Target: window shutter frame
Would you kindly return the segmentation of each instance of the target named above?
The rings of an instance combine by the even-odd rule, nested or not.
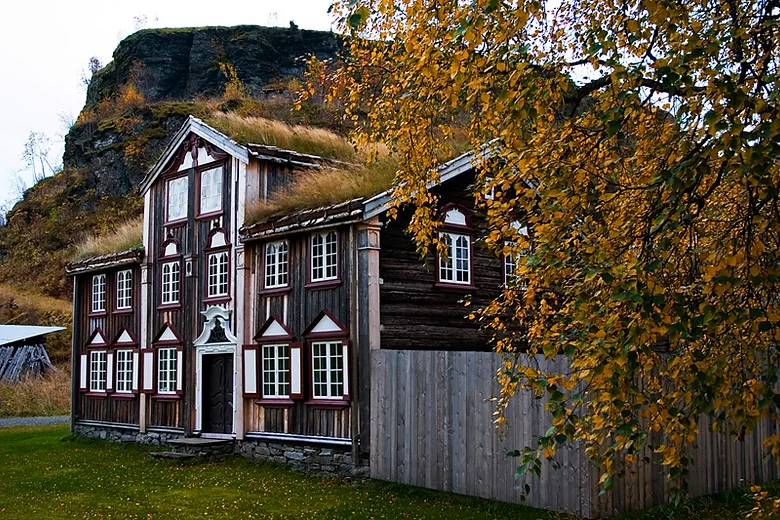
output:
[[[131,390],[132,393],[135,394],[139,393],[140,386],[139,382],[141,373],[140,366],[140,352],[138,349],[134,349],[130,352],[132,352],[131,357],[133,365],[132,375]]]
[[[243,385],[242,384],[244,398],[260,398],[260,382],[258,381],[259,353],[258,345],[247,344],[242,347]],[[254,382],[254,391],[249,391],[248,383]]]
[[[184,392],[183,380],[184,370],[184,350],[182,345],[176,346],[176,358],[177,362],[176,373],[176,394],[181,396]]]
[[[89,353],[81,353],[80,358],[79,389],[80,392],[87,392],[89,387],[89,383],[88,379],[89,375],[88,371],[89,369]]]
[[[114,393],[115,369],[116,369],[115,362],[115,352],[109,349],[106,353],[106,376],[105,393]]]
[[[155,352],[151,349],[142,350],[140,357],[142,370],[141,371],[142,376],[141,385],[141,392],[150,394],[156,392],[154,372],[155,364]]]
[[[350,400],[350,372],[349,368],[350,356],[350,348],[351,342],[348,340],[343,340],[342,342],[343,348],[342,352],[343,364],[342,372],[343,378],[343,388],[344,392],[343,396],[344,400]]]
[[[304,355],[303,357],[304,345],[301,341],[296,343],[291,343],[289,347],[290,357],[289,369],[290,371],[290,399],[304,399]]]

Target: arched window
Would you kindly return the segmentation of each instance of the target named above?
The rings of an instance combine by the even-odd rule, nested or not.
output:
[[[288,284],[288,253],[289,247],[287,239],[266,244],[265,249],[265,271],[264,288],[273,288],[286,287]]]
[[[449,286],[463,288],[473,288],[473,248],[472,239],[473,231],[468,214],[464,209],[452,204],[444,207],[441,213],[442,226],[439,235],[439,239],[443,245],[443,253],[439,251],[438,259],[437,286]]]
[[[338,279],[338,238],[335,230],[313,233],[311,237],[311,282],[317,282],[333,280]]]

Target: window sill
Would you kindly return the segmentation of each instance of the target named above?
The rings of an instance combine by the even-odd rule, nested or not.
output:
[[[127,400],[131,400],[135,398],[136,394],[132,392],[114,392],[116,393],[112,394],[112,398],[116,399]]]
[[[162,304],[158,306],[157,305],[157,310],[176,310],[181,309],[181,303],[174,303],[170,304]]]
[[[310,282],[305,285],[305,288],[311,290],[322,290],[335,288],[341,285],[342,281],[339,279],[334,279],[332,280],[327,280]]]
[[[208,213],[199,214],[196,218],[196,220],[200,220],[213,219],[220,217],[224,214],[224,212],[221,208],[220,210],[213,211]]]
[[[130,314],[134,311],[132,307],[129,308],[115,309],[112,314],[119,315],[126,314]]]
[[[258,294],[264,296],[283,295],[291,293],[291,288],[288,284],[288,286],[276,287],[259,290]]]
[[[476,290],[476,286],[469,284],[460,284],[444,282],[438,282],[433,285],[439,290],[447,292],[460,292],[464,293],[471,292]]]
[[[104,317],[108,314],[107,313],[104,309],[103,311],[93,311],[88,314],[88,317],[92,318],[93,317]]]
[[[211,297],[203,299],[203,303],[210,305],[227,303],[231,301],[231,296],[214,296],[216,297]]]
[[[268,408],[289,408],[293,406],[295,402],[291,399],[285,398],[266,398],[262,399],[257,399],[254,404]]]
[[[308,406],[315,408],[332,409],[336,409],[349,407],[350,403],[348,400],[340,399],[310,399],[304,402]]]
[[[181,397],[181,395],[174,393],[170,394],[166,393],[161,394],[160,393],[152,395],[152,398],[158,400],[179,400]]]
[[[164,227],[175,227],[181,225],[183,225],[187,223],[187,217],[183,217],[185,218],[181,218],[174,220],[169,221],[164,223]]]
[[[104,398],[108,397],[108,393],[106,392],[89,391],[85,394],[87,397],[98,398]]]

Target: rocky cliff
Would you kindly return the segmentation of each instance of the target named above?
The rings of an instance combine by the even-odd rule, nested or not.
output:
[[[73,247],[87,235],[108,231],[142,211],[142,203],[135,188],[189,113],[204,118],[216,112],[235,112],[321,126],[338,126],[338,119],[329,109],[311,104],[296,112],[291,112],[292,98],[305,68],[305,57],[314,55],[323,60],[335,58],[339,44],[333,33],[301,30],[296,28],[270,28],[255,26],[183,28],[143,30],[124,39],[114,52],[113,61],[94,74],[88,89],[86,105],[65,139],[64,171],[32,187],[8,214],[8,224],[0,227],[0,284],[30,288],[55,296],[65,296],[68,290],[62,265],[72,256]]]

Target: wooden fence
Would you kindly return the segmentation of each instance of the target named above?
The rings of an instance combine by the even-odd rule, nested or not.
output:
[[[495,374],[501,363],[500,357],[494,353],[395,350],[372,351],[371,368],[371,477],[379,479],[510,502],[521,502],[517,485],[529,484],[532,489],[525,503],[534,507],[571,512],[591,519],[663,503],[669,499],[669,487],[656,455],[647,450],[639,463],[627,468],[626,477],[617,483],[612,492],[599,496],[598,475],[578,445],[566,445],[557,456],[559,470],[544,462],[541,478],[527,477],[515,482],[514,475],[519,460],[506,456],[507,452],[533,443],[535,436],[544,434],[550,423],[550,416],[544,411],[545,400],[526,395],[517,395],[507,411],[509,427],[502,438],[492,423],[494,406],[488,399],[499,392]],[[697,449],[691,453],[694,462],[689,481],[691,495],[708,494],[778,478],[778,469],[773,459],[764,456],[763,440],[778,429],[767,422],[741,442],[710,432],[703,423]],[[546,370],[565,370],[565,360],[535,359]]]

